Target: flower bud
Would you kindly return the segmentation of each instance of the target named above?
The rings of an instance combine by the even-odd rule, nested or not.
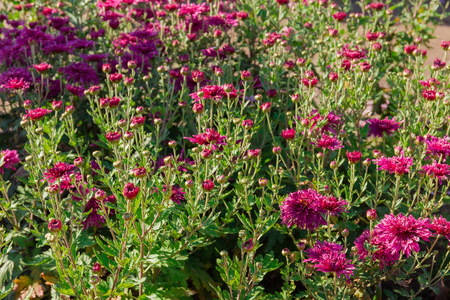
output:
[[[123,165],[122,161],[118,160],[120,161],[115,161],[113,164],[114,168],[121,169]]]
[[[99,277],[94,275],[95,276],[91,276],[89,282],[91,283],[89,284],[96,285],[98,284],[100,280]]]
[[[268,184],[268,180],[265,178],[260,178],[258,181],[259,185],[262,187],[266,187]]]
[[[173,149],[174,148],[177,146],[177,142],[173,140],[172,140],[168,142],[168,146]]]
[[[191,188],[195,185],[194,184],[193,180],[187,180],[185,184],[185,187],[187,188]]]
[[[94,151],[93,154],[93,156],[98,159],[101,158],[102,154],[101,152],[97,150],[98,151]]]
[[[50,233],[47,233],[45,236],[46,241],[50,244],[54,243],[56,240],[54,235]]]
[[[368,220],[375,220],[377,218],[377,214],[375,209],[369,209],[368,211],[367,209],[366,216]]]
[[[224,175],[218,175],[216,179],[218,183],[223,184],[225,184],[228,180],[226,176]]]
[[[222,250],[220,253],[220,256],[224,257],[228,256],[228,252],[226,250]]]
[[[330,164],[330,169],[335,170],[337,168],[337,164],[336,161],[331,161]]]
[[[272,150],[273,154],[276,154],[277,155],[281,153],[282,151],[281,147],[277,146],[274,146]]]
[[[287,256],[291,253],[290,252],[288,248],[284,248],[283,250],[282,248],[282,254],[283,256]]]
[[[343,231],[342,229],[341,235],[344,237],[348,237],[349,233],[349,231],[346,227]]]
[[[162,124],[162,119],[160,118],[155,118],[154,120],[154,124],[158,126]]]
[[[62,227],[62,224],[60,220],[52,219],[51,219],[48,224],[48,230],[54,233],[61,231]]]
[[[305,249],[306,248],[306,244],[303,242],[301,241],[297,244],[297,248],[301,251]]]
[[[133,214],[131,213],[127,213],[123,214],[123,220],[128,221],[132,219],[133,218]]]
[[[371,159],[369,158],[368,158],[363,161],[363,165],[366,167],[369,167],[371,163]]]

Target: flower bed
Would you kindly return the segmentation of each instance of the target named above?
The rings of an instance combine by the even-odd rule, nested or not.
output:
[[[0,17],[0,96],[2,100],[0,170],[0,298],[37,299],[423,299],[444,289],[443,279],[450,273],[449,254],[450,224],[448,188],[450,146],[449,41],[442,40],[440,55],[427,65],[427,46],[435,27],[450,11],[441,1],[381,2],[359,1],[360,12],[351,12],[352,3],[335,4],[326,0],[180,1],[117,0],[4,3]]]

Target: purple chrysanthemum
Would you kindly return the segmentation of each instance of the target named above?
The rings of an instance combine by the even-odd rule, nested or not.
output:
[[[170,199],[174,202],[178,204],[181,204],[181,202],[186,200],[184,196],[186,194],[181,187],[173,186],[169,187],[169,188],[165,185],[164,184],[163,192],[167,192],[170,188],[171,193],[170,194]]]
[[[374,233],[381,244],[385,244],[392,254],[402,251],[408,258],[412,251],[419,252],[420,247],[418,242],[422,239],[427,241],[431,235],[429,228],[429,223],[428,219],[415,219],[412,215],[406,216],[400,214],[396,216],[392,214],[385,216],[375,228]]]
[[[378,119],[370,119],[366,121],[369,123],[369,136],[382,137],[383,137],[383,133],[385,133],[390,136],[393,133],[399,129],[401,122],[396,122],[395,117],[391,120],[389,120],[387,116],[386,118],[382,120]]]
[[[327,224],[322,215],[325,212],[321,206],[323,196],[313,189],[307,189],[294,192],[288,195],[281,205],[281,215],[282,223],[290,227],[295,225],[299,228],[312,230],[322,225]]]
[[[103,200],[97,200],[94,196],[87,202],[85,207],[84,212],[90,212],[82,223],[84,227],[84,229],[86,229],[90,227],[101,227],[105,222],[105,220],[103,216],[102,217],[103,212],[102,211],[99,215],[99,210],[101,211],[100,201],[112,203],[116,203],[116,199],[114,195],[110,195]],[[108,208],[105,209],[109,212],[109,215],[114,215],[115,213],[116,212],[112,209]]]

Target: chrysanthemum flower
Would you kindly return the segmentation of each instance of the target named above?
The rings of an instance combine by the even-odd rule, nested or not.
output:
[[[331,253],[323,255],[318,263],[314,265],[316,269],[325,273],[335,273],[339,278],[343,274],[348,280],[350,275],[353,275],[353,271],[355,268],[355,266],[349,262],[352,260],[346,259],[345,253],[339,252],[331,252]]]
[[[332,215],[332,216],[336,216],[341,213],[345,211],[345,207],[348,203],[347,201],[335,198],[334,196],[325,196],[323,197],[322,197],[320,206],[326,213]]]
[[[103,215],[103,212],[99,213],[99,209],[101,211],[100,201],[104,202],[115,203],[116,199],[114,195],[106,196],[103,200],[98,200],[95,196],[90,199],[86,204],[84,211],[85,213],[90,212],[82,223],[84,229],[91,227],[101,227],[105,223],[105,219]],[[106,208],[107,212],[109,212],[109,215],[115,215],[115,209]]]
[[[27,111],[26,117],[32,120],[33,121],[38,121],[44,118],[51,110],[49,109],[41,108],[37,108],[32,110]]]
[[[137,196],[140,190],[138,186],[136,186],[132,183],[127,183],[124,188],[123,190],[123,194],[126,199],[130,200],[134,200]]]
[[[211,146],[213,150],[218,150],[220,146],[227,145],[226,140],[226,136],[221,136],[218,132],[213,129],[206,129],[206,133],[202,133],[197,135],[195,135],[192,137],[184,137],[184,139],[187,139],[193,143],[200,145],[202,145]]]
[[[385,244],[388,248],[392,254],[402,251],[408,258],[412,251],[419,252],[420,248],[419,243],[420,239],[427,241],[431,235],[429,228],[429,223],[428,219],[415,219],[412,215],[406,216],[400,214],[396,216],[392,214],[385,216],[375,228],[374,233],[378,238],[380,243]]]
[[[370,119],[366,121],[369,123],[369,136],[382,137],[383,137],[383,133],[385,133],[390,136],[392,134],[399,129],[401,122],[396,122],[395,117],[391,120],[389,120],[387,116],[386,118],[382,120],[378,119]]]
[[[411,167],[413,163],[413,159],[410,157],[405,157],[403,153],[399,156],[387,157],[382,157],[376,160],[373,160],[375,164],[379,166],[379,170],[383,170],[387,171],[391,174],[395,173],[397,175],[402,175],[405,173],[409,173]]]
[[[58,162],[51,168],[44,172],[44,180],[47,180],[49,184],[57,183],[61,184],[60,185],[61,190],[71,187],[70,180],[71,182],[70,175],[74,173],[75,166],[64,162]]]
[[[338,252],[338,253],[343,251],[343,246],[338,244],[325,241],[317,241],[315,245],[311,249],[304,251],[308,254],[308,258],[303,261],[308,262],[316,263],[321,261],[323,255],[329,254],[334,252]]]
[[[433,163],[429,165],[424,165],[422,168],[426,173],[428,176],[438,178],[441,184],[443,179],[445,179],[445,181],[450,174],[450,165],[438,163],[434,160]]]
[[[448,137],[438,138],[434,136],[427,136],[425,140],[425,142],[427,145],[426,154],[429,155],[446,156],[450,156],[450,142]]]
[[[287,130],[282,130],[281,136],[287,140],[289,141],[295,138],[295,129],[285,129]]]
[[[445,218],[441,216],[438,218],[437,219],[435,215],[431,220],[430,229],[436,233],[437,234],[439,234],[445,237],[449,240],[450,240],[450,222],[445,219]]]
[[[321,206],[323,196],[313,189],[308,189],[306,190],[299,190],[288,195],[280,206],[281,210],[281,214],[282,224],[288,225],[286,227],[296,226],[303,229],[309,229],[313,230],[321,225],[326,225],[326,222],[321,214],[325,212]]]
[[[361,152],[357,151],[349,152],[347,150],[347,157],[348,159],[351,164],[355,164],[359,162],[361,159]]]
[[[181,204],[181,202],[186,200],[184,196],[186,193],[187,192],[183,192],[183,188],[180,187],[175,185],[168,187],[165,185],[164,184],[163,192],[171,191],[170,192],[170,199],[174,202],[178,204]]]
[[[16,150],[11,150],[7,149],[0,152],[0,173],[2,174],[4,173],[4,169],[8,169],[15,170],[17,169],[13,166],[16,164],[20,161]]]
[[[333,151],[344,147],[341,143],[342,142],[338,139],[334,137],[323,134],[314,144],[319,148],[331,150]]]

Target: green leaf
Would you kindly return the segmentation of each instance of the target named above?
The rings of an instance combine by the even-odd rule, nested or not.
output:
[[[5,287],[4,285],[0,291],[0,299],[2,299],[9,295],[12,291],[14,286],[12,281],[8,286]]]

